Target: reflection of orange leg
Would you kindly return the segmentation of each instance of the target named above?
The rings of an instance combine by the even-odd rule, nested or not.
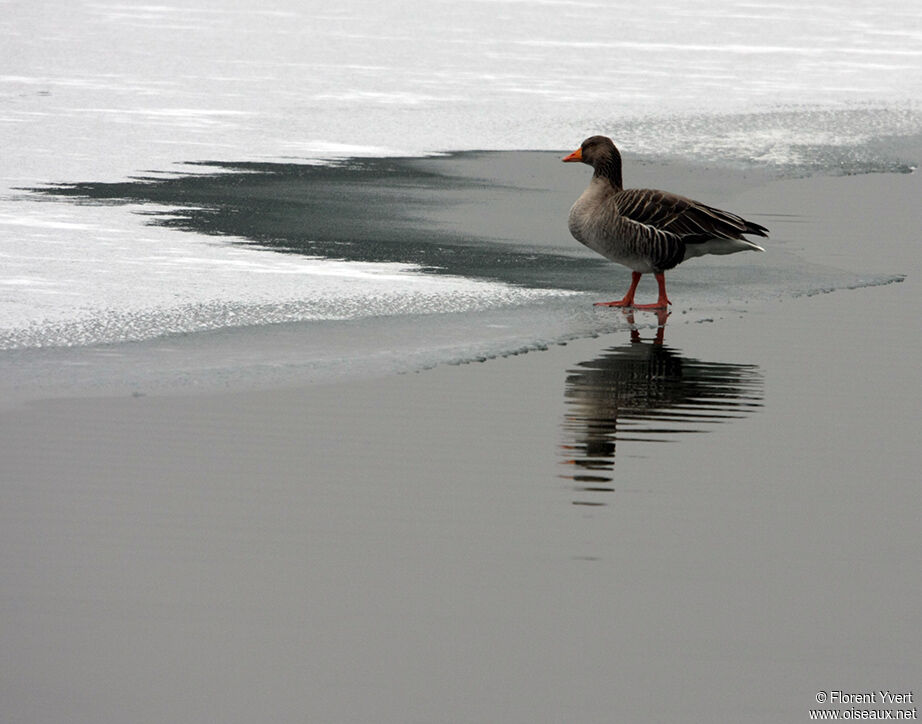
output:
[[[663,344],[665,328],[670,313],[668,309],[658,308],[654,310],[657,318],[657,325],[655,337],[652,341],[655,344]],[[642,342],[639,330],[635,324],[633,308],[625,312],[625,317],[630,327],[630,331],[631,341],[635,343]]]
[[[663,273],[657,273],[653,275],[657,281],[659,290],[657,302],[653,304],[633,305],[635,309],[666,309],[671,302],[668,299],[665,286],[665,277]],[[632,297],[633,286],[629,294]]]
[[[630,329],[630,336],[632,344],[641,342],[640,334],[638,328],[636,327],[634,313],[632,308],[625,311],[624,315]]]
[[[666,308],[660,308],[656,310],[657,321],[658,323],[656,334],[653,343],[661,345],[664,343],[664,333],[667,319],[670,313]]]
[[[629,307],[633,306],[634,295],[642,274],[639,272],[634,271],[632,274],[632,280],[629,289],[622,300],[609,302],[599,302],[595,303],[595,306],[617,307]]]

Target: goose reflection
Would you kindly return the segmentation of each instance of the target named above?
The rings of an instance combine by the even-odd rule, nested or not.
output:
[[[611,492],[618,443],[673,441],[682,434],[705,432],[716,424],[747,416],[762,404],[763,379],[757,365],[746,364],[710,363],[687,357],[662,343],[666,315],[661,315],[655,338],[649,341],[642,340],[631,319],[632,330],[630,343],[608,349],[597,358],[581,363],[568,372],[565,391],[567,410],[563,427],[567,440],[562,446],[566,463],[576,469],[563,477],[574,480],[574,489],[583,492]],[[604,505],[600,500],[573,502],[584,505]]]

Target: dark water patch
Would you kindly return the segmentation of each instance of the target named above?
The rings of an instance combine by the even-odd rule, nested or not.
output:
[[[604,289],[612,277],[612,264],[585,251],[571,240],[565,224],[570,198],[560,199],[558,208],[543,206],[544,217],[535,219],[534,207],[546,189],[520,187],[461,174],[423,159],[355,159],[332,165],[241,162],[199,162],[186,166],[210,170],[167,177],[142,176],[121,182],[79,182],[28,189],[47,196],[102,203],[157,205],[141,212],[151,223],[188,232],[223,237],[277,251],[342,261],[401,263],[420,267],[423,271],[491,280],[540,288],[562,287],[579,291]]]

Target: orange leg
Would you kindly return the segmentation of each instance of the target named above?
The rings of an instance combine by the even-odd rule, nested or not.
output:
[[[656,303],[641,305],[632,305],[637,309],[666,309],[671,302],[669,300],[666,293],[665,281],[665,277],[663,273],[657,273],[654,275],[658,285],[658,298]]]
[[[622,300],[609,302],[598,302],[593,306],[620,307],[632,307],[633,303],[634,295],[642,274],[638,272],[632,272],[632,278],[630,287]]]
[[[595,303],[595,306],[620,307],[631,307],[637,309],[666,309],[671,303],[667,297],[665,285],[665,277],[663,273],[657,273],[653,275],[657,281],[659,290],[657,302],[653,304],[638,305],[634,304],[634,296],[642,274],[636,271],[632,273],[631,284],[623,299],[618,301]]]

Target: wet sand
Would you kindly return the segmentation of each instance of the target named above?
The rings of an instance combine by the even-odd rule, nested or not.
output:
[[[763,209],[774,216],[772,242],[803,257],[856,272],[907,275],[902,283],[761,302],[710,323],[683,319],[680,302],[664,329],[664,346],[653,345],[655,315],[638,313],[639,343],[627,331],[518,356],[399,375],[206,394],[72,395],[27,401],[0,412],[3,503],[0,507],[1,702],[9,721],[131,722],[417,722],[806,721],[820,691],[909,691],[920,682],[919,487],[919,276],[920,176],[915,174],[774,180],[764,178],[736,189],[730,209]],[[719,202],[699,189],[688,172],[681,190]]]

